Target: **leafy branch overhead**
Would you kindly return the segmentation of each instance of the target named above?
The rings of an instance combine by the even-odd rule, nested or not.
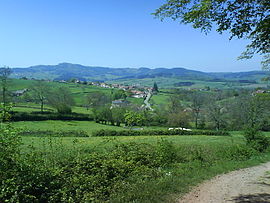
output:
[[[167,0],[167,2],[155,11],[154,15],[162,20],[169,18],[180,21],[182,23],[187,24],[192,23],[194,28],[198,28],[207,34],[214,26],[219,34],[225,31],[229,31],[231,33],[230,40],[234,37],[248,39],[252,42],[247,46],[247,50],[239,58],[251,58],[256,53],[263,55],[264,59],[262,63],[264,68],[270,68],[270,4],[270,0]]]

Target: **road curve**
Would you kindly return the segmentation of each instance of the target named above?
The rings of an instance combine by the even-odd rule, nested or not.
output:
[[[217,176],[210,180],[203,183],[195,188],[189,193],[184,196],[177,202],[180,203],[226,203],[230,202],[239,203],[270,203],[270,162],[257,166],[243,169],[235,171],[225,174]]]

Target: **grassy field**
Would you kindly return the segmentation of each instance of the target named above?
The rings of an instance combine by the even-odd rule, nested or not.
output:
[[[109,137],[90,137],[86,138],[70,137],[59,137],[61,138],[53,137],[52,138],[46,137],[21,137],[25,148],[29,143],[33,143],[34,147],[40,148],[45,142],[45,148],[48,148],[49,139],[50,140],[57,144],[61,143],[68,150],[74,148],[74,142],[77,148],[86,149],[96,148],[103,147],[112,146],[116,144],[133,142],[140,143],[157,144],[160,140],[164,139],[172,143],[178,147],[199,146],[207,148],[225,148],[238,145],[244,145],[245,138],[238,133],[231,137],[229,136],[141,136],[135,137],[137,136]],[[118,130],[122,130],[124,129],[115,127],[110,129]],[[65,130],[74,129],[73,127],[65,128]],[[99,127],[95,126],[95,129],[99,129]],[[56,129],[52,128],[50,125],[50,129]],[[44,145],[42,148],[44,150]]]
[[[10,125],[1,125],[0,141],[9,145],[0,145],[4,151],[0,156],[0,160],[6,168],[0,168],[0,175],[4,177],[0,185],[0,203],[13,198],[18,202],[85,202],[148,203],[173,202],[195,185],[218,174],[241,168],[255,165],[270,159],[270,152],[260,153],[247,146],[245,139],[241,132],[233,131],[231,136],[205,136],[201,135],[183,136],[143,136],[107,137],[56,137],[52,136],[44,137],[22,136],[18,145],[12,129],[4,130]],[[102,129],[123,130],[123,127],[103,125],[87,121],[41,121],[39,122],[16,122],[11,125],[19,131],[26,129],[30,130],[73,131],[85,131],[90,135],[96,130]],[[161,128],[159,127],[148,127],[148,129]],[[10,157],[15,159],[10,163]]]
[[[209,87],[214,89],[217,88],[221,89],[234,88],[248,88],[265,87],[268,85],[267,84],[260,81],[257,81],[260,83],[255,84],[251,84],[236,82],[238,81],[224,82],[213,82],[200,80],[196,80],[196,79],[192,80],[176,78],[157,77],[155,78],[135,79],[122,79],[120,80],[108,81],[108,83],[116,83],[128,85],[137,84],[139,85],[152,87],[155,81],[157,83],[158,87],[163,88],[186,88],[184,89],[193,88],[202,88]],[[194,84],[190,86],[185,86],[179,87],[175,86],[175,84],[180,82],[193,82]]]
[[[49,121],[27,121],[15,122],[14,125],[17,128],[19,128],[23,130],[47,130],[60,131],[79,130],[87,132],[90,135],[95,131],[103,129],[119,130],[123,130],[123,128],[109,125],[98,124],[98,123],[87,121],[53,121],[47,120]]]
[[[22,151],[26,153],[41,154],[46,163],[50,164],[52,160],[57,162],[60,160],[68,160],[72,157],[80,160],[82,157],[97,153],[101,154],[106,153],[118,153],[119,147],[114,147],[119,145],[124,144],[123,149],[127,150],[127,157],[132,160],[134,155],[136,159],[148,160],[146,153],[152,156],[147,145],[151,146],[158,150],[155,154],[166,159],[170,159],[175,156],[177,160],[172,164],[165,167],[159,167],[158,172],[164,174],[155,177],[139,172],[139,178],[135,175],[134,179],[126,180],[130,182],[126,189],[121,188],[121,194],[117,193],[113,193],[108,202],[158,202],[173,202],[192,187],[197,184],[218,174],[241,168],[255,165],[265,161],[270,160],[270,153],[259,154],[251,152],[245,148],[245,140],[240,132],[233,132],[231,136],[155,136],[123,137],[109,137],[69,138],[37,137],[22,137]],[[97,124],[82,123],[80,127],[85,126],[85,129],[99,128]],[[61,124],[65,129],[69,126],[71,128],[76,127],[69,125],[74,122],[68,122],[69,124],[59,122],[57,128],[60,128]],[[52,128],[51,122],[47,122],[43,127],[47,127]],[[23,126],[24,122],[16,123],[17,126]],[[34,128],[35,123],[27,123]],[[134,149],[135,143],[139,148]],[[36,127],[40,127],[40,124],[36,124]],[[108,167],[119,167],[115,165]],[[148,178],[144,179],[145,174]],[[124,157],[118,157],[122,160]],[[101,167],[97,170],[103,170]]]
[[[100,124],[93,121],[55,121],[49,120],[47,121],[22,121],[13,123],[13,126],[23,131],[28,130],[39,130],[43,131],[47,130],[56,131],[84,131],[90,136],[91,136],[93,132],[99,130],[103,129],[114,130],[124,130],[127,128],[108,125]],[[147,130],[156,129],[167,129],[163,127],[154,126],[150,126],[152,127],[145,127],[143,128]]]

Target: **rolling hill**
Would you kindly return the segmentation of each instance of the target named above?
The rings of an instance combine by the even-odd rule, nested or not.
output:
[[[33,66],[26,68],[12,68],[13,72],[11,76],[14,78],[22,78],[22,77],[39,79],[60,80],[68,80],[74,78],[84,81],[100,81],[125,83],[128,81],[136,82],[137,81],[142,82],[147,81],[160,80],[164,81],[169,79],[174,82],[169,84],[168,86],[174,86],[174,84],[185,84],[185,82],[195,81],[216,82],[231,82],[250,83],[254,84],[256,83],[260,83],[261,79],[267,76],[268,72],[262,71],[236,72],[214,73],[210,73],[192,70],[179,67],[173,68],[157,68],[153,69],[147,68],[115,68],[91,66],[85,66],[78,64],[65,63],[61,63],[57,65],[41,65]]]

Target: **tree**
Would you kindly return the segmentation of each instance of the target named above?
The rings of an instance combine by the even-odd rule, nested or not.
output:
[[[71,113],[71,108],[75,103],[73,98],[69,89],[65,87],[59,87],[49,92],[47,97],[49,105],[50,105],[58,111],[58,113]]]
[[[102,122],[101,123],[107,124],[107,122],[111,122],[112,125],[114,125],[114,121],[112,116],[112,112],[109,106],[100,106],[102,107],[94,108],[93,111],[95,119],[96,122],[98,123]]]
[[[125,122],[127,125],[127,126],[131,127],[136,125],[141,126],[143,126],[145,122],[145,118],[143,114],[139,112],[129,111],[127,111],[124,116],[125,118]]]
[[[158,88],[157,84],[158,83],[154,82],[153,89],[154,92],[158,92],[159,91]]]
[[[199,28],[207,34],[214,26],[219,34],[229,30],[231,34],[230,39],[234,37],[241,38],[247,38],[252,41],[247,47],[247,49],[240,58],[251,58],[256,53],[262,54],[264,57],[262,64],[264,68],[270,68],[270,17],[269,13],[270,7],[270,0],[167,0],[167,2],[155,11],[154,15],[162,20],[166,18],[172,18],[173,20],[177,20],[185,24],[192,23],[194,28]]]
[[[44,109],[44,104],[48,95],[49,90],[49,86],[44,82],[42,81],[38,81],[36,82],[35,82],[31,88],[32,92],[32,93],[31,97],[32,96],[34,100],[40,103],[40,109],[42,113]]]
[[[168,125],[172,127],[189,127],[190,116],[189,112],[185,111],[180,111],[178,112],[172,113],[168,115]]]
[[[112,114],[112,118],[114,122],[115,122],[117,126],[120,126],[121,123],[124,123],[125,119],[125,116],[124,118],[126,111],[126,109],[125,108],[115,107],[111,109]]]
[[[123,90],[116,90],[118,91],[114,91],[112,95],[113,99],[113,100],[126,99],[127,97],[127,95],[125,91]]]
[[[182,96],[178,94],[173,94],[175,95],[170,96],[168,100],[168,109],[169,113],[175,113],[183,110],[184,109],[181,103],[182,97]]]
[[[225,118],[226,114],[226,109],[224,104],[220,101],[216,101],[217,99],[213,97],[214,98],[210,98],[208,102],[209,102],[207,109],[208,115],[208,117],[209,121],[213,123],[216,130],[220,130],[220,129],[225,127],[226,125],[226,120]]]
[[[8,90],[9,84],[9,80],[8,78],[11,73],[11,69],[8,67],[3,67],[1,68],[0,69],[0,76],[1,92],[2,100],[4,108],[4,110],[7,105],[8,101],[8,94],[9,94]]]
[[[89,93],[86,97],[86,105],[89,107],[96,108],[102,106],[103,106],[110,103],[111,102],[111,98],[106,94],[101,92],[93,92]]]
[[[196,91],[197,92],[193,92],[189,95],[190,103],[191,101],[190,107],[192,110],[193,116],[195,123],[195,127],[198,128],[198,122],[202,109],[203,106],[205,102],[205,98],[203,94],[199,93]]]

